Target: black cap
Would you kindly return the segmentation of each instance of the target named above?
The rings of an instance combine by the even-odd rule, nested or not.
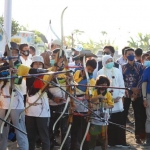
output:
[[[12,42],[10,42],[11,45],[11,49],[14,49],[19,50],[19,48],[17,44],[18,43]]]
[[[17,43],[13,42],[10,42],[11,48],[11,49],[15,49],[19,51],[19,47],[18,47]],[[7,46],[6,44],[5,49],[4,56],[7,56],[7,49],[6,48],[8,45]]]
[[[72,51],[75,51],[75,48],[71,48]]]
[[[145,53],[150,54],[150,50],[149,50]]]
[[[60,50],[60,48],[56,48],[58,49],[54,49],[52,52],[55,54],[59,52]],[[64,56],[64,51],[62,49],[62,56]]]

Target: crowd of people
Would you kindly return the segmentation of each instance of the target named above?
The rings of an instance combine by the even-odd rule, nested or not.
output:
[[[103,49],[102,61],[97,61],[96,56],[90,50],[86,50],[81,46],[77,46],[71,49],[72,51],[72,57],[66,58],[65,50],[61,50],[61,43],[57,40],[53,40],[50,50],[43,52],[40,56],[36,54],[36,50],[34,47],[27,44],[22,44],[18,45],[12,41],[10,50],[13,57],[12,62],[13,60],[14,67],[10,68],[10,59],[8,46],[6,44],[4,55],[5,59],[1,60],[0,73],[0,117],[9,121],[21,130],[27,132],[27,135],[15,129],[16,139],[20,150],[33,150],[37,147],[42,147],[42,150],[49,150],[61,145],[67,133],[69,122],[72,126],[68,135],[62,146],[62,150],[79,150],[84,136],[86,137],[82,148],[84,150],[94,150],[96,146],[101,146],[102,150],[106,150],[110,147],[116,146],[121,148],[130,147],[126,141],[126,127],[129,109],[131,104],[134,112],[135,128],[135,143],[150,147],[150,71],[150,52],[143,53],[142,49],[138,48],[135,50],[130,47],[124,47],[122,50],[122,56],[116,60],[114,58],[115,50],[113,46],[105,46]],[[9,125],[0,120],[0,129],[2,134],[0,137],[0,150],[6,150],[8,138],[11,139],[9,128]],[[11,110],[8,119],[5,117],[10,107],[11,104]],[[68,69],[73,71],[73,75],[66,73]],[[73,97],[73,98],[64,91],[68,90],[68,86],[70,90],[69,92]],[[57,136],[60,136],[61,142],[60,144],[57,140]],[[63,111],[65,112],[59,120],[59,117]],[[15,87],[12,91],[12,83]],[[15,78],[11,79],[12,74]],[[71,122],[69,121],[70,117],[72,117]],[[90,124],[89,129],[86,127]]]

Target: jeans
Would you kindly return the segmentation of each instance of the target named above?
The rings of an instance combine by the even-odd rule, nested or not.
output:
[[[25,132],[26,132],[25,121],[25,116],[23,113],[21,120],[22,121],[19,121],[19,117],[20,113],[24,110],[20,109],[12,109],[10,115],[10,117],[14,126],[18,127],[19,129]],[[17,130],[15,130],[17,142],[19,146],[19,149],[22,150],[28,150],[29,147],[28,142],[27,135],[24,134]],[[0,139],[0,150],[6,150],[7,148],[8,135],[9,131],[9,125],[5,126],[4,127],[3,132]],[[1,109],[0,110],[0,117],[3,118],[4,118],[5,114],[5,111],[7,110]],[[0,127],[2,122],[3,121],[0,121]]]

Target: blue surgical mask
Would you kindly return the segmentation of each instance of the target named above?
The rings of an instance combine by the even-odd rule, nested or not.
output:
[[[127,59],[130,61],[133,61],[135,57],[134,55],[130,55],[128,57],[127,55]]]
[[[106,68],[109,69],[110,69],[114,66],[114,62],[110,62],[106,64]]]
[[[93,77],[93,73],[89,73],[88,71],[89,78],[92,79]]]
[[[54,66],[55,62],[56,61],[52,59],[51,61],[50,59],[50,65],[53,66]]]
[[[144,61],[144,66],[149,67],[150,67],[150,61]]]

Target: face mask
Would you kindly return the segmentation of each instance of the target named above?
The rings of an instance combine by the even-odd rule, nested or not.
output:
[[[133,61],[135,57],[134,55],[130,55],[128,57],[127,55],[127,59],[130,61]]]
[[[27,51],[23,51],[22,54],[26,56],[29,56],[29,50],[25,50]]]
[[[107,89],[108,88],[102,87],[99,89],[103,91]]]
[[[110,62],[106,64],[106,68],[109,69],[110,69],[114,66],[114,62]]]
[[[50,60],[50,65],[53,66],[54,66],[55,62],[55,60]]]
[[[150,67],[150,61],[144,61],[144,66],[149,67]]]
[[[88,73],[90,80],[93,76],[93,73]]]

